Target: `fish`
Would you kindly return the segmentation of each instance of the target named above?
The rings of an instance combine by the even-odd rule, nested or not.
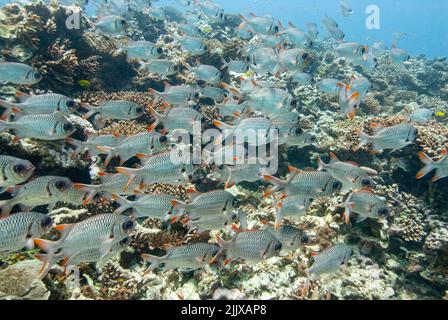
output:
[[[250,27],[254,32],[266,35],[270,35],[275,34],[279,32],[279,27],[274,21],[274,19],[266,17],[257,17],[255,14],[251,13],[251,17],[247,18],[241,15],[239,16],[243,21],[238,27],[238,29],[243,29],[246,25]]]
[[[310,38],[312,39],[316,39],[318,37],[319,33],[318,29],[317,24],[310,22],[309,22],[306,24],[307,28],[307,32]]]
[[[165,149],[169,144],[169,138],[166,136],[154,131],[146,131],[125,138],[117,145],[113,147],[107,146],[98,146],[96,147],[99,153],[105,153],[108,155],[103,163],[107,166],[112,158],[116,156],[120,158],[120,165],[122,165],[137,154],[147,154],[149,155],[157,153]]]
[[[353,254],[353,248],[343,243],[338,243],[328,248],[314,256],[314,261],[311,267],[307,271],[309,275],[305,288],[309,286],[309,282],[312,277],[327,273],[333,273],[339,270],[343,266],[347,266],[348,262],[350,258]]]
[[[97,173],[100,177],[101,183],[96,185],[92,185],[79,183],[74,183],[73,186],[74,188],[82,192],[86,192],[89,194],[85,198],[82,205],[86,205],[94,198],[96,194],[100,193],[104,193],[110,196],[114,194],[125,195],[134,195],[140,187],[140,179],[135,179],[128,185],[129,181],[128,177],[124,175],[120,174],[114,174],[102,172]]]
[[[138,168],[116,167],[116,172],[123,174],[129,177],[128,182],[123,189],[125,192],[137,177],[140,181],[140,189],[148,184],[159,183],[164,183],[176,185],[181,185],[189,182],[191,177],[195,170],[192,163],[191,155],[180,147],[156,155],[150,156],[140,154],[136,157],[145,161],[144,165]]]
[[[193,271],[204,267],[208,265],[210,260],[218,254],[220,248],[216,245],[207,243],[196,243],[192,244],[189,244],[178,247],[168,247],[166,255],[161,257],[146,254],[140,255],[145,262],[150,264],[148,268],[151,271],[161,267],[163,270],[180,269],[183,271]]]
[[[448,153],[445,149],[442,152],[442,158],[438,161],[433,160],[427,155],[423,152],[419,152],[419,158],[425,166],[417,173],[416,178],[421,179],[428,174],[433,170],[437,170],[435,174],[431,181],[434,182],[439,180],[448,176]]]
[[[125,216],[113,214],[99,214],[74,224],[64,224],[53,227],[62,234],[60,239],[56,241],[45,240],[40,238],[34,239],[35,245],[47,253],[46,260],[40,271],[47,270],[46,267],[54,262],[54,256],[60,254],[64,257],[69,257],[83,250],[97,248],[100,250],[100,259],[109,253],[113,245],[128,237],[130,232],[135,228],[135,222],[130,218]]]
[[[386,44],[382,41],[377,41],[373,43],[371,47],[371,50],[373,53],[378,55],[386,53],[388,50],[388,48]]]
[[[310,146],[316,143],[317,139],[315,135],[309,133],[304,131],[299,127],[292,127],[289,131],[285,138],[281,138],[279,141],[280,144],[284,144],[288,147],[292,147],[303,148]]]
[[[215,102],[221,102],[228,97],[228,93],[226,90],[219,88],[210,86],[206,86],[200,90],[201,94],[201,96],[207,98],[211,99]]]
[[[234,60],[230,60],[228,63],[223,57],[221,61],[223,66],[221,68],[222,71],[225,68],[227,68],[229,72],[235,73],[238,74],[243,74],[249,71],[250,70],[250,66],[246,61]]]
[[[248,100],[250,104],[250,109],[254,111],[259,111],[267,115],[273,115],[287,111],[291,111],[297,107],[298,101],[290,94],[288,92],[278,88],[261,88],[248,95]]]
[[[30,179],[34,172],[36,168],[30,161],[11,156],[5,155],[0,155],[0,194],[4,192],[9,188],[25,182]]]
[[[176,216],[180,217],[181,215],[186,214],[191,218],[201,218],[224,214],[231,215],[235,201],[235,197],[231,193],[224,190],[216,190],[203,193],[199,193],[191,195],[192,200],[189,204],[176,199],[172,200],[172,204],[176,212]]]
[[[185,85],[173,86],[169,84],[169,83],[165,81],[165,88],[164,92],[159,92],[151,88],[148,90],[151,94],[174,106],[188,106],[192,102],[196,101],[200,96],[200,94],[197,89],[190,87],[192,86]]]
[[[286,217],[299,217],[305,215],[311,203],[310,199],[306,197],[299,195],[291,195],[293,196],[288,196],[276,201],[276,210],[277,208],[276,218],[274,226],[275,229],[279,229],[282,224],[283,219]]]
[[[155,120],[148,130],[153,130],[157,127],[159,123],[163,124],[164,129],[170,132],[177,130],[184,130],[192,134],[196,130],[201,129],[205,119],[199,112],[194,109],[190,108],[168,108],[164,115],[159,114],[153,107],[148,107],[149,111]]]
[[[347,116],[348,119],[353,120],[359,107],[361,97],[359,91],[352,91],[350,85],[343,84],[342,82],[337,85],[341,87],[339,91],[339,105],[341,113]]]
[[[207,33],[208,32],[203,32],[199,27],[193,24],[184,23],[179,25],[179,29],[184,33],[189,36],[194,37],[199,37],[203,35],[203,33]]]
[[[340,3],[340,8],[342,15],[346,17],[350,16],[353,12],[352,8],[349,5],[345,0],[340,0],[339,5]]]
[[[218,23],[223,23],[228,20],[228,16],[224,13],[224,11],[220,6],[213,2],[208,0],[204,1],[195,0],[194,2],[196,7],[198,7],[203,15],[208,19],[213,22]]]
[[[265,163],[260,162],[260,159],[256,158],[249,158],[243,163],[238,163],[232,166],[228,165],[222,170],[217,169],[217,171],[220,175],[220,179],[225,182],[225,189],[231,188],[237,184],[243,182],[255,182],[261,180],[262,175],[267,173],[268,171]]]
[[[345,202],[344,218],[347,224],[351,223],[350,222],[350,217],[352,212],[357,213],[359,216],[356,222],[361,222],[368,218],[374,219],[378,219],[382,217],[386,217],[389,215],[390,211],[386,203],[386,199],[377,196],[369,189],[365,189],[351,193]]]
[[[123,33],[127,28],[128,27],[128,23],[123,17],[115,15],[111,15],[100,18],[94,25],[95,29],[95,31],[110,35],[114,35]]]
[[[289,74],[288,75],[288,80],[292,82],[293,83],[297,83],[301,85],[307,85],[312,83],[313,82],[313,78],[310,74],[299,71],[295,71]]]
[[[24,212],[30,211],[37,206],[48,205],[48,211],[52,211],[54,206],[72,186],[70,179],[64,177],[50,176],[45,176],[43,177],[39,177],[23,185],[18,186],[11,191],[12,199],[4,200],[0,201],[1,215],[3,217],[7,217],[15,205],[20,205],[21,210]]]
[[[143,115],[145,112],[144,108],[137,104],[131,101],[123,100],[116,100],[112,101],[102,101],[98,107],[88,105],[82,106],[88,110],[90,110],[83,116],[84,120],[89,118],[98,113],[96,120],[97,125],[104,126],[104,122],[111,119],[116,120],[131,120],[136,119]]]
[[[1,115],[2,121],[8,118],[11,112],[23,114],[52,114],[58,112],[63,115],[69,115],[75,112],[80,107],[80,103],[70,98],[63,95],[53,93],[38,95],[27,95],[19,92],[15,95],[24,101],[20,103],[14,103],[3,100],[0,100],[0,106],[7,110]]]
[[[77,155],[85,151],[89,152],[91,154],[98,155],[102,152],[96,148],[100,146],[116,147],[125,139],[125,137],[117,133],[116,134],[100,135],[95,134],[91,132],[85,131],[85,135],[87,136],[87,141],[82,141],[71,138],[66,138],[65,142],[76,148],[71,151],[73,155]]]
[[[312,39],[309,36],[306,32],[300,29],[295,26],[290,22],[288,24],[288,28],[277,33],[277,35],[281,36],[285,36],[289,44],[291,44],[296,47],[305,49],[308,48],[312,47],[313,43]]]
[[[114,212],[116,214],[120,214],[130,209],[132,210],[132,214],[134,218],[140,218],[147,217],[162,220],[168,220],[172,215],[173,208],[172,201],[177,199],[176,196],[164,194],[142,195],[137,195],[134,201],[131,201],[119,196],[119,195],[114,194],[112,199],[120,205]]]
[[[52,114],[32,115],[20,115],[17,120],[11,122],[1,121],[0,119],[0,131],[14,130],[15,140],[26,138],[33,138],[39,140],[49,141],[60,140],[66,138],[75,132],[76,129],[74,125],[70,120],[60,113],[57,112]]]
[[[295,48],[291,49],[280,50],[278,57],[278,62],[282,69],[288,71],[288,72],[297,70],[297,69],[301,70],[309,64],[311,60],[311,56],[308,52],[303,49],[299,48]]]
[[[262,117],[255,118],[246,118],[239,121],[237,125],[233,126],[226,124],[222,121],[214,120],[213,124],[222,131],[221,135],[215,140],[215,145],[219,145],[228,138],[231,137],[236,140],[235,144],[247,143],[252,146],[259,146],[268,144],[275,140],[276,136],[275,134],[278,130],[269,119]]]
[[[218,166],[225,164],[229,165],[236,164],[239,160],[244,159],[247,152],[244,146],[236,144],[224,145],[226,146],[218,145],[214,145],[212,150],[204,149],[202,153],[203,162],[209,165],[213,163]]]
[[[52,218],[44,214],[36,212],[18,212],[0,220],[0,253],[3,254],[20,250],[25,247],[29,250],[34,249],[34,242],[33,238],[37,238],[46,234],[52,227],[54,223]]]
[[[335,96],[338,95],[341,88],[338,84],[342,82],[336,79],[326,78],[327,79],[322,79],[318,84],[318,88],[321,92]]]
[[[174,62],[170,60],[164,59],[153,59],[146,62],[144,61],[139,61],[140,64],[139,71],[145,71],[159,76],[163,79],[166,79],[168,76],[176,74],[179,70],[179,66]]]
[[[150,41],[141,40],[139,41],[132,41],[121,46],[115,51],[114,56],[117,56],[122,53],[126,53],[128,59],[147,60],[155,59],[159,58],[162,53],[163,55],[163,49]]]
[[[360,98],[360,100],[364,101],[366,97],[372,86],[369,80],[365,77],[360,77],[352,76],[352,77],[349,84],[352,91],[353,92],[359,92]]]
[[[345,36],[344,32],[340,29],[338,24],[331,18],[329,16],[325,15],[324,19],[322,21],[326,31],[331,37],[338,41],[342,41],[345,37]]]
[[[436,114],[433,110],[426,108],[418,108],[417,110],[413,111],[409,118],[410,121],[415,122],[421,124],[425,124],[429,122],[435,118]]]
[[[88,80],[84,79],[80,80],[78,80],[77,83],[80,87],[84,88],[88,88],[91,84],[92,83]]]
[[[247,61],[253,66],[252,68],[259,74],[268,74],[266,73],[276,74],[280,71],[278,69],[279,59],[278,54],[274,48],[265,46],[263,47],[250,48],[250,50],[247,54]],[[243,86],[243,84],[240,85]]]
[[[341,57],[343,57],[349,59],[353,59],[360,58],[364,59],[369,51],[369,50],[368,46],[364,45],[354,42],[343,42],[345,43],[341,43],[334,49],[337,54]]]
[[[209,84],[218,84],[221,82],[223,75],[220,70],[213,66],[209,65],[200,64],[199,60],[198,62],[197,60],[197,64],[195,67],[189,66],[188,69],[193,75],[197,81],[198,80],[203,81]]]
[[[316,198],[330,196],[341,189],[342,183],[338,180],[332,177],[329,173],[321,171],[303,171],[291,166],[287,169],[289,169],[290,174],[286,181],[272,176],[266,175],[262,178],[267,182],[274,185],[274,186],[265,192],[264,197],[286,188],[286,195],[299,195],[308,198]]]
[[[365,167],[361,167],[357,164],[353,162],[344,162],[340,161],[334,153],[330,153],[330,161],[327,165],[318,156],[318,163],[319,167],[318,170],[324,170],[334,177],[336,179],[342,182],[343,186],[341,190],[342,193],[345,193],[352,189],[374,188],[375,183],[369,175],[378,175],[377,171],[373,169]]]
[[[398,48],[395,46],[394,45],[390,51],[390,63],[396,65],[400,65],[410,60],[411,57],[410,56],[405,50]]]
[[[189,36],[185,36],[181,37],[174,36],[175,42],[185,51],[190,55],[193,56],[201,55],[205,53],[208,49],[208,46],[204,43],[202,39],[194,37]]]
[[[417,134],[417,129],[411,125],[406,123],[399,124],[394,126],[384,128],[384,127],[376,123],[372,123],[371,126],[373,127],[374,135],[370,136],[361,131],[357,132],[360,137],[360,144],[356,147],[354,151],[356,151],[363,146],[371,142],[373,143],[373,151],[382,153],[384,149],[392,149],[393,151],[401,149],[413,143],[416,138]]]
[[[230,241],[225,241],[219,236],[216,237],[220,248],[220,253],[226,252],[226,260],[224,261],[224,265],[228,265],[233,260],[237,258],[243,259],[250,264],[255,264],[261,261],[266,260],[278,255],[282,249],[282,243],[273,235],[269,232],[264,230],[258,230],[254,231],[246,231],[238,232]]]
[[[123,251],[128,247],[132,240],[128,237],[112,245],[109,251],[105,254],[103,248],[90,248],[83,250],[78,251],[70,256],[64,256],[64,253],[57,254],[52,258],[52,262],[50,262],[50,265],[62,260],[61,266],[65,268],[66,273],[70,273],[77,266],[81,263],[97,263],[97,267],[101,267],[110,259]],[[39,260],[45,263],[47,262],[49,258],[47,254],[37,254],[33,256]]]
[[[278,230],[272,226],[268,226],[265,230],[270,233],[279,240],[282,244],[282,249],[292,250],[296,250],[308,243],[309,239],[308,235],[302,230],[295,227],[291,225],[282,225]]]
[[[241,104],[239,100],[229,99],[224,99],[223,103],[219,103],[215,104],[215,107],[219,110],[219,114],[223,117],[228,117],[237,118],[248,111],[249,101],[242,102]]]
[[[187,226],[190,230],[195,228],[197,233],[202,233],[206,231],[221,230],[232,223],[236,218],[236,214],[233,214],[230,216],[222,214],[217,214],[219,215],[214,215],[205,217],[195,218],[188,218],[181,221],[186,228]]]
[[[43,78],[41,74],[32,67],[28,65],[20,63],[10,62],[6,62],[0,61],[0,82],[5,82],[18,85],[33,85],[39,83]]]

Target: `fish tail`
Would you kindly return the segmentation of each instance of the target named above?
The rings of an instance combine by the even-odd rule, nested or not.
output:
[[[264,197],[267,197],[278,191],[284,187],[286,183],[286,182],[280,179],[273,176],[268,175],[264,175],[263,178],[263,180],[271,184],[273,184],[273,187],[272,187],[264,193]]]
[[[1,114],[0,119],[3,120],[7,120],[13,111],[17,112],[21,111],[17,109],[16,105],[7,101],[3,100],[0,99],[0,107],[1,107],[5,109],[3,113]]]
[[[78,183],[74,183],[73,186],[76,190],[80,190],[88,193],[83,203],[84,206],[88,204],[98,192],[99,188],[100,190],[101,185],[90,185]]]
[[[354,207],[354,203],[350,202],[346,202],[344,206],[345,207],[344,214],[343,214],[345,222],[347,225],[350,224],[350,216],[352,211]]]
[[[150,88],[149,87],[148,92],[157,97],[160,97],[162,95],[161,92],[159,92],[152,88]]]
[[[120,214],[130,208],[132,208],[132,202],[116,194],[112,194],[112,199],[120,205],[114,212],[116,214]]]
[[[0,207],[1,209],[0,218],[4,218],[8,217],[14,205],[15,204],[12,204],[10,200],[2,200],[4,201],[0,201]]]
[[[144,261],[145,262],[150,264],[148,268],[146,269],[149,271],[151,271],[159,267],[159,266],[163,261],[164,260],[160,257],[155,256],[147,254],[142,254],[141,257]]]
[[[139,62],[139,66],[138,70],[141,71],[143,71],[146,67],[147,63],[142,60],[137,61]]]
[[[355,152],[365,145],[369,143],[372,139],[372,137],[364,133],[364,132],[360,130],[359,129],[358,134],[360,138],[360,142],[358,146],[354,149]]]
[[[174,198],[171,202],[172,205],[177,212],[173,218],[172,221],[173,222],[177,221],[179,217],[183,215],[186,210],[189,206],[188,204],[179,200],[175,199]]]
[[[318,165],[318,169],[316,170],[320,171],[325,169],[326,168],[326,164],[324,163],[320,157],[317,158]]]
[[[434,165],[435,163],[428,155],[423,152],[419,152],[419,155],[418,153],[419,158],[425,166],[417,173],[416,178],[419,179],[423,178],[425,176],[429,173],[434,169],[435,169]]]
[[[107,155],[105,160],[104,163],[107,167],[111,160],[112,160],[113,156],[114,147],[104,146],[98,146],[95,148],[101,152]]]
[[[80,153],[83,148],[83,147],[85,143],[82,141],[81,141],[71,138],[67,137],[69,138],[65,138],[65,142],[69,144],[74,146],[75,148],[75,150],[73,152],[74,155],[76,155]]]
[[[127,191],[127,190],[134,180],[136,179],[139,169],[135,169],[123,167],[117,167],[116,170],[117,173],[120,173],[125,175],[129,177],[129,179],[126,185],[124,186],[123,191]]]
[[[161,121],[161,119],[164,117],[158,113],[155,109],[155,105],[156,101],[154,100],[151,106],[148,106],[147,108],[151,115],[155,120],[148,128],[149,132],[150,131],[154,130]]]

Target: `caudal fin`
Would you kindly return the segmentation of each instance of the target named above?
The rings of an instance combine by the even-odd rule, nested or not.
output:
[[[282,180],[273,176],[265,175],[263,176],[263,180],[273,185],[273,186],[264,193],[264,197],[267,197],[280,190],[285,186],[285,181]]]
[[[416,177],[417,179],[421,179],[428,174],[434,169],[435,169],[434,165],[434,161],[427,155],[423,152],[419,152],[418,157],[419,155],[419,158],[425,166],[417,173]]]
[[[359,129],[358,133],[360,140],[360,141],[359,145],[355,148],[354,149],[355,152],[359,150],[362,147],[367,144],[371,141],[371,137],[360,130]]]
[[[132,208],[132,202],[116,194],[112,194],[112,199],[120,205],[114,212],[116,214],[120,214],[125,211],[131,208]]]
[[[159,267],[159,266],[162,262],[162,261],[161,257],[159,257],[151,255],[146,254],[142,254],[141,257],[144,261],[144,262],[149,263],[149,267],[146,269],[149,271],[151,271]]]
[[[4,201],[0,201],[0,205],[1,211],[0,218],[3,218],[1,219],[8,217],[13,207],[13,205],[10,200],[2,200]]]

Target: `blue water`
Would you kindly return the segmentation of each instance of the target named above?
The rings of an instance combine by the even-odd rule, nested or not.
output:
[[[402,32],[408,35],[398,42],[400,47],[407,50],[412,55],[424,54],[429,57],[448,56],[448,0],[347,0],[354,12],[350,17],[344,17],[341,13],[339,7],[339,0],[215,0],[227,13],[241,13],[247,16],[249,11],[259,15],[270,15],[286,23],[290,21],[299,27],[305,27],[306,22],[316,22],[323,34],[321,19],[327,14],[337,21],[346,35],[346,40],[370,43],[381,40],[390,45],[395,32]],[[368,5],[377,5],[380,10],[380,30],[368,30],[365,26],[366,15],[365,10]],[[155,5],[174,4],[174,0],[160,0]]]

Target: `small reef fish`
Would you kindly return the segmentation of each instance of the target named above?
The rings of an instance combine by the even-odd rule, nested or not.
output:
[[[22,63],[6,62],[0,61],[0,82],[7,82],[12,84],[23,85],[34,85],[42,80],[42,75],[30,66]]]
[[[309,48],[313,45],[313,41],[310,38],[308,34],[304,31],[300,29],[295,26],[290,22],[288,24],[288,28],[279,32],[276,36],[283,36],[287,38],[288,43],[293,45],[299,48]]]
[[[14,130],[15,140],[26,138],[33,138],[39,140],[44,140],[48,141],[59,140],[66,138],[72,134],[76,129],[74,125],[70,120],[60,113],[53,113],[55,114],[27,115],[19,116],[17,120],[12,122],[0,121],[0,131]]]
[[[265,230],[270,233],[279,240],[282,244],[283,249],[292,250],[296,250],[301,247],[308,243],[309,239],[306,233],[302,230],[290,225],[283,225],[277,229],[272,226],[268,226]]]
[[[438,161],[434,161],[427,155],[423,152],[419,152],[419,157],[425,166],[417,173],[417,179],[421,179],[428,174],[433,170],[437,170],[435,174],[431,181],[434,182],[440,179],[444,178],[448,176],[448,154],[445,149],[442,153],[443,157]]]
[[[435,118],[436,114],[433,110],[425,108],[419,108],[413,112],[412,113],[409,118],[410,121],[415,122],[420,124],[424,124],[427,123]]]
[[[3,217],[8,216],[15,205],[20,205],[20,207],[23,212],[30,211],[35,207],[48,204],[48,211],[51,211],[54,206],[72,186],[72,182],[68,178],[53,176],[43,176],[35,179],[23,185],[18,186],[12,190],[11,195],[14,198],[0,201],[1,215]]]
[[[119,134],[99,135],[95,134],[91,132],[84,132],[88,139],[85,141],[81,141],[71,138],[66,138],[65,142],[75,147],[74,151],[71,151],[74,156],[82,152],[86,151],[93,155],[97,155],[101,153],[97,148],[99,146],[117,147],[125,138]]]
[[[294,83],[297,83],[301,85],[307,85],[312,83],[313,82],[313,78],[310,74],[299,71],[296,71],[288,75],[288,80]]]
[[[303,171],[290,166],[289,168],[290,174],[287,180],[282,180],[273,176],[264,175],[263,179],[267,182],[274,185],[274,186],[264,193],[266,197],[285,188],[287,195],[297,195],[309,198],[316,198],[330,196],[341,189],[342,183],[338,180],[333,178],[329,173],[321,171]]]
[[[148,131],[133,135],[123,139],[116,147],[104,146],[98,146],[96,147],[99,153],[105,153],[108,155],[103,163],[107,166],[113,157],[120,157],[120,165],[121,165],[138,154],[154,154],[162,150],[167,146],[169,141],[168,137],[157,132],[153,131]]]
[[[190,133],[193,133],[194,130],[201,129],[202,123],[206,120],[199,112],[194,109],[190,108],[170,108],[166,110],[164,115],[159,114],[154,108],[148,107],[149,111],[155,120],[155,122],[148,128],[151,130],[155,129],[159,123],[162,123],[164,129],[171,132],[177,130],[185,130]]]
[[[106,34],[113,35],[119,34],[126,30],[128,26],[128,23],[123,17],[114,15],[111,15],[103,17],[94,24],[95,30]]]
[[[142,61],[138,62],[140,63],[139,71],[146,71],[153,74],[159,75],[162,79],[166,79],[169,76],[175,74],[179,71],[179,68],[177,64],[170,60],[164,59],[154,59],[146,62]]]
[[[237,184],[243,182],[255,182],[261,180],[262,175],[267,174],[267,169],[264,164],[260,163],[260,159],[254,158],[249,158],[242,164],[237,164],[233,166],[226,166],[225,169],[219,170],[218,168],[217,171],[221,177],[221,181],[225,182],[225,189],[231,188]]]
[[[155,97],[160,98],[171,105],[178,106],[186,106],[190,103],[198,99],[200,95],[197,90],[187,85],[173,86],[166,82],[164,82],[165,86],[165,92],[159,92],[151,88],[150,87],[149,92],[155,96]]]
[[[346,17],[350,16],[353,12],[352,8],[349,5],[345,0],[340,0],[340,8],[342,15]]]
[[[4,155],[0,155],[0,194],[4,192],[9,188],[22,183],[28,180],[33,174],[36,168],[30,161],[18,158],[11,156]]]
[[[361,167],[357,164],[353,162],[343,162],[339,160],[335,154],[330,153],[330,162],[326,165],[318,156],[318,163],[319,167],[318,170],[323,170],[327,172],[335,178],[343,183],[342,191],[343,193],[347,192],[351,189],[374,188],[374,182],[370,175],[376,175],[379,173],[375,170],[370,168],[365,167]]]
[[[344,32],[340,29],[338,24],[331,18],[326,15],[322,21],[327,32],[332,38],[338,41],[342,41],[345,37],[345,36]]]
[[[342,114],[346,115],[350,120],[354,119],[358,108],[360,103],[360,93],[357,91],[353,92],[350,86],[342,83],[337,84],[341,88],[339,91],[339,106]]]
[[[386,199],[376,196],[372,191],[368,189],[358,191],[354,192],[346,199],[345,206],[344,217],[347,224],[351,223],[350,222],[350,216],[352,212],[357,213],[359,216],[356,222],[361,222],[368,218],[375,219],[382,217],[387,217],[390,211],[386,203]]]
[[[192,56],[202,55],[206,52],[208,48],[206,44],[204,43],[202,39],[194,37],[189,36],[177,37],[175,35],[174,40],[175,38],[175,43],[180,45],[183,50],[187,52]]]
[[[335,79],[322,79],[318,84],[318,90],[324,93],[336,96],[339,92],[341,88],[341,86],[337,85],[341,82],[339,80]]]
[[[363,100],[366,98],[367,94],[370,90],[372,85],[371,84],[369,80],[365,77],[360,77],[352,76],[352,78],[350,81],[350,87],[353,92],[359,92],[360,96],[360,99]]]
[[[148,41],[133,41],[126,44],[120,46],[114,54],[116,56],[124,52],[127,54],[127,58],[130,59],[146,60],[157,59],[163,53],[163,49],[157,46],[153,43]]]
[[[34,242],[33,238],[37,238],[42,236],[48,232],[54,224],[53,219],[45,214],[34,212],[20,212],[11,215],[3,219],[0,219],[0,253],[3,254],[20,250],[25,247],[29,250],[34,248]]]
[[[393,46],[390,52],[390,63],[397,65],[400,65],[410,60],[410,55],[404,50]]]
[[[249,71],[250,70],[250,66],[247,62],[238,60],[230,60],[228,63],[223,57],[221,61],[223,65],[221,68],[222,71],[226,67],[230,73],[231,72],[238,74],[243,74]]]
[[[197,62],[197,66],[193,67],[189,66],[188,68],[191,73],[192,73],[196,80],[204,81],[205,82],[212,85],[220,83],[223,76],[223,75],[220,70],[213,66],[209,65],[204,65]]]
[[[345,42],[340,44],[335,48],[335,52],[341,57],[347,58],[348,59],[352,59],[361,58],[365,59],[365,57],[368,52],[368,46],[364,45],[354,42]]]
[[[315,144],[317,141],[317,137],[309,133],[303,131],[303,129],[293,127],[288,133],[284,139],[280,139],[280,143],[285,144],[289,147],[305,148],[306,147]]]
[[[87,119],[98,113],[96,120],[97,124],[104,126],[104,122],[109,119],[122,120],[130,120],[138,118],[143,115],[145,111],[143,107],[133,102],[125,100],[118,100],[114,101],[102,101],[98,107],[87,105],[82,106],[90,111],[83,116],[82,118]]]
[[[210,86],[206,86],[205,88],[200,89],[201,97],[211,99],[216,103],[217,102],[221,102],[228,97],[228,93],[225,89]]]
[[[284,217],[299,217],[305,215],[310,205],[310,199],[299,195],[292,195],[281,199],[276,202],[277,213],[274,227],[277,229],[281,226]]]
[[[117,195],[113,195],[113,200],[121,206],[115,210],[114,214],[120,214],[124,212],[131,208],[133,217],[137,218],[148,217],[157,219],[162,220],[166,220],[171,217],[173,209],[172,201],[177,199],[174,195],[159,194],[152,195],[136,195],[135,201],[131,201]]]
[[[205,243],[197,243],[193,244],[189,244],[178,247],[171,247],[167,249],[167,255],[160,257],[144,254],[141,256],[144,261],[150,264],[148,270],[154,270],[161,267],[163,270],[178,269],[185,271],[193,271],[207,266],[212,259],[219,253],[219,247],[213,244]]]
[[[64,115],[69,115],[75,112],[80,107],[79,103],[72,99],[63,95],[51,93],[50,94],[34,95],[30,96],[22,93],[17,93],[16,96],[24,102],[18,103],[12,103],[4,100],[0,100],[0,106],[6,109],[6,110],[1,117],[3,120],[8,118],[8,117],[11,112],[23,114],[51,114],[58,112]]]
[[[243,29],[246,25],[250,27],[254,32],[262,34],[267,35],[277,34],[279,31],[279,26],[275,23],[274,19],[266,17],[258,17],[252,13],[251,12],[251,17],[247,18],[241,15],[239,16],[243,21],[238,27],[238,29]]]
[[[248,263],[255,264],[261,261],[266,260],[278,255],[282,249],[282,243],[273,235],[269,232],[264,230],[259,230],[255,231],[245,231],[239,232],[234,236],[232,240],[224,241],[221,237],[217,236],[218,244],[220,248],[220,252],[226,252],[226,259],[223,265],[228,265],[233,260],[237,258],[243,259]]]
[[[417,129],[411,125],[406,123],[399,124],[394,126],[383,128],[380,124],[372,124],[374,135],[370,136],[360,131],[358,133],[360,137],[360,142],[359,146],[355,150],[355,151],[372,141],[373,147],[374,152],[381,152],[385,149],[392,149],[393,151],[401,149],[413,143],[416,138],[417,134]]]
[[[236,144],[229,145],[224,146],[220,145],[215,145],[213,150],[211,151],[204,149],[202,153],[203,158],[203,162],[207,164],[214,164],[218,166],[225,164],[229,165],[233,165],[239,160],[244,159],[247,152],[243,145]]]

